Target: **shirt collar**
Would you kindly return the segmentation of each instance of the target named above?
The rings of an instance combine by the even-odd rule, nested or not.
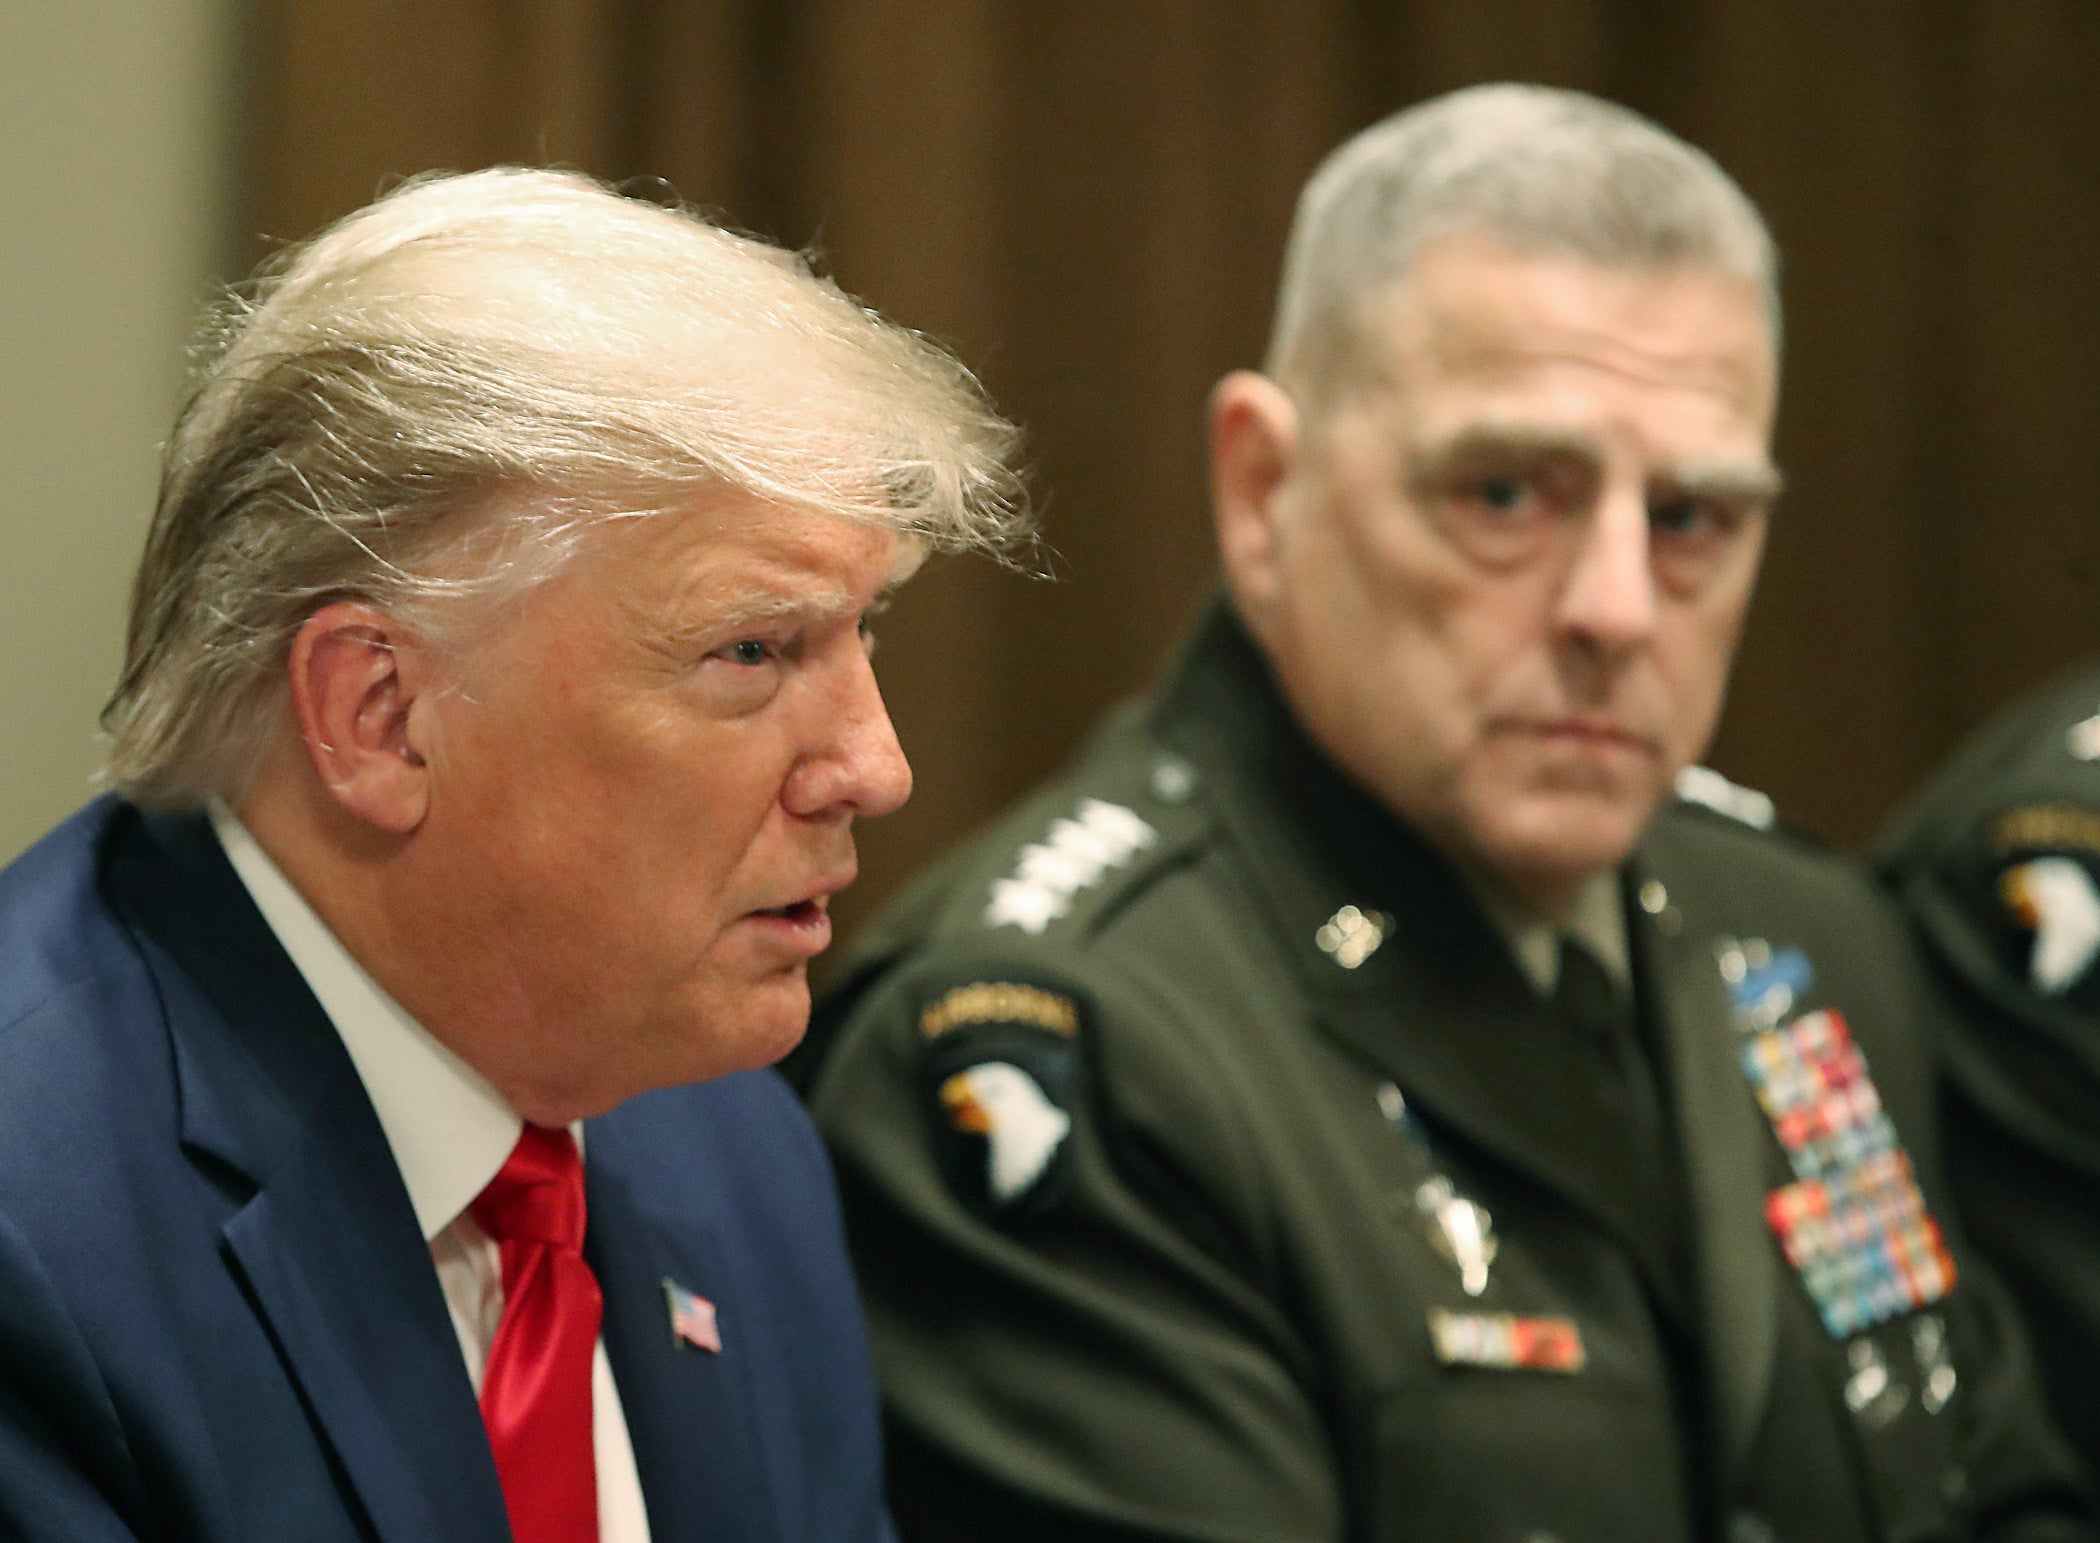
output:
[[[426,1030],[366,973],[228,807],[215,798],[208,807],[212,826],[233,867],[271,929],[338,1032],[363,1083],[401,1173],[426,1242],[450,1226],[497,1173],[520,1137],[523,1122],[488,1082]]]
[[[1561,935],[1571,935],[1587,946],[1614,982],[1624,989],[1630,980],[1629,950],[1617,872],[1595,874],[1581,889],[1559,925],[1540,919],[1519,905],[1490,877],[1465,868],[1465,878],[1488,918],[1507,944],[1523,976],[1541,997],[1551,997],[1559,981]]]

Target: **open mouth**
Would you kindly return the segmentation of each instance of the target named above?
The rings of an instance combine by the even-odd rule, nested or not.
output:
[[[757,909],[748,914],[748,920],[760,929],[759,935],[770,939],[771,945],[784,950],[799,959],[814,957],[829,945],[832,935],[832,924],[826,908],[829,891],[787,905]]]

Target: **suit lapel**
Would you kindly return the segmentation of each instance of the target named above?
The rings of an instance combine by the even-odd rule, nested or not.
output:
[[[605,1300],[604,1333],[656,1543],[699,1537],[720,1543],[760,1543],[780,1536],[755,1439],[761,1405],[749,1358],[754,1341],[739,1336],[740,1308],[752,1299],[712,1218],[695,1205],[668,1216],[638,1194],[627,1176],[636,1170],[617,1121],[599,1120],[587,1127],[588,1255]],[[707,1300],[717,1308],[722,1348],[714,1353],[681,1341],[673,1332],[664,1283],[667,1279]]]
[[[508,1539],[502,1501],[471,1387],[429,1255],[386,1139],[339,1038],[257,912],[202,819],[155,819],[113,853],[107,879],[112,899],[140,935],[166,1004],[186,1154],[233,1194],[245,1197],[222,1230],[229,1266],[263,1318],[291,1376],[379,1538]]]
[[[272,1172],[267,1185],[225,1228],[227,1246],[309,1404],[381,1538],[507,1539],[502,1498],[460,1351],[425,1247],[388,1152],[347,1172],[340,1141],[358,1139],[339,1125],[315,1127],[313,1138]],[[374,1290],[381,1281],[399,1282],[388,1292]]]
[[[1717,966],[1713,937],[1685,924],[1682,911],[1676,909],[1671,933],[1648,924],[1634,927],[1635,957],[1648,959],[1661,1038],[1667,1049],[1694,1223],[1702,1334],[1709,1370],[1711,1411],[1727,1495],[1737,1493],[1747,1477],[1752,1448],[1769,1399],[1777,1344],[1779,1280],[1770,1236],[1763,1221],[1768,1135],[1739,1064],[1730,1002]]]

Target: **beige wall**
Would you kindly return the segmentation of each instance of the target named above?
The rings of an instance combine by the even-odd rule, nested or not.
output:
[[[154,490],[155,451],[175,402],[186,330],[227,249],[235,0],[0,0],[0,673],[0,862],[85,799],[98,757],[95,716],[119,660],[124,596]]]

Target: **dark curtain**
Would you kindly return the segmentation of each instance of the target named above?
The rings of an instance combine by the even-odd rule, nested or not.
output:
[[[936,565],[883,624],[884,683],[920,781],[911,808],[868,829],[852,918],[1064,756],[1103,706],[1143,684],[1212,580],[1200,414],[1214,378],[1260,357],[1281,242],[1297,187],[1324,151],[1352,130],[1420,97],[1480,79],[1523,78],[1596,90],[1646,112],[1713,152],[1768,213],[1786,258],[1787,375],[1778,453],[1790,479],[1715,762],[1774,795],[1792,821],[1849,846],[1992,706],[2100,642],[2100,4],[2088,0],[1351,0],[1005,0],[255,0],[247,222],[272,238],[300,237],[417,169],[525,161],[574,165],[615,178],[655,177],[739,227],[814,248],[851,292],[956,347],[1028,429],[1057,581],[1031,582],[964,560]]]

